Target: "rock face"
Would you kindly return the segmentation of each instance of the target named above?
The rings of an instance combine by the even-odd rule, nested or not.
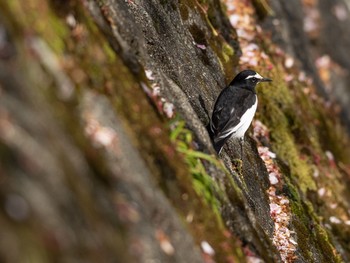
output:
[[[338,9],[346,2],[310,1],[283,3],[272,1],[269,7],[264,0],[248,1],[155,1],[151,0],[103,1],[31,1],[27,6],[18,0],[0,2],[0,216],[0,262],[9,262],[75,262],[350,262],[349,234],[350,230],[350,196],[348,191],[350,171],[350,143],[348,134],[340,123],[339,111],[347,121],[347,107],[340,110],[327,100],[330,93],[344,105],[349,97],[344,87],[333,82],[347,83],[348,60],[343,55],[347,39],[339,40],[339,52],[329,49],[330,41],[322,36],[347,29],[348,9]],[[238,71],[248,66],[273,79],[272,84],[258,87],[259,107],[255,120],[245,140],[242,161],[238,160],[239,143],[231,139],[219,157],[215,155],[205,128],[216,96]],[[318,25],[315,10],[322,13],[330,7],[333,11],[321,28],[306,25]],[[322,46],[315,44],[315,39],[321,39]]]

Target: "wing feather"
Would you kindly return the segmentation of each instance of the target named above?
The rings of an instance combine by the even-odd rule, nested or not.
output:
[[[239,124],[241,116],[243,115],[243,107],[239,108],[235,108],[231,105],[236,105],[248,103],[255,103],[248,100],[252,99],[252,92],[241,89],[237,92],[232,92],[233,87],[226,87],[219,96],[215,104],[212,116],[210,128],[214,135],[214,141],[220,140],[226,137],[235,132],[235,129],[238,129],[237,125]]]

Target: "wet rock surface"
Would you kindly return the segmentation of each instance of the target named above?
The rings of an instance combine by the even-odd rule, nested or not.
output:
[[[23,262],[30,257],[36,262],[338,262],[350,260],[347,233],[350,229],[349,179],[349,139],[337,116],[338,110],[319,96],[328,94],[324,76],[326,68],[313,65],[313,48],[306,33],[301,40],[289,46],[284,36],[295,37],[302,23],[300,14],[289,21],[290,10],[305,8],[304,2],[282,4],[272,1],[270,7],[263,1],[219,1],[200,2],[188,0],[175,2],[146,0],[142,1],[80,1],[82,2],[34,1],[26,10],[20,1],[1,3],[0,39],[0,197],[2,209],[0,215],[0,262]],[[259,107],[256,118],[244,142],[243,158],[239,161],[239,143],[230,139],[219,157],[215,155],[205,128],[213,104],[220,91],[242,67],[252,67],[275,80],[272,84],[258,89]],[[346,15],[335,9],[335,15],[346,20]],[[346,64],[330,53],[331,57],[345,68]],[[284,27],[277,28],[274,19],[279,19]],[[324,9],[326,5],[322,0],[319,8]]]

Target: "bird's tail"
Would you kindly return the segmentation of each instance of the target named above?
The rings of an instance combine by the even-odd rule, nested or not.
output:
[[[217,154],[220,154],[221,151],[224,144],[225,144],[226,140],[226,138],[222,139],[213,141],[215,140],[212,140],[213,142],[214,149],[216,150]]]
[[[220,153],[223,146],[226,140],[226,138],[217,140],[215,137],[215,135],[212,131],[210,126],[210,122],[206,127],[211,140],[215,150],[217,153],[218,154]]]

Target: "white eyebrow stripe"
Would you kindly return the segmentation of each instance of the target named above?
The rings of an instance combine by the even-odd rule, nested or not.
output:
[[[246,78],[246,79],[255,78],[259,79],[263,79],[263,78],[260,74],[256,73],[255,75],[251,75],[247,77]]]

